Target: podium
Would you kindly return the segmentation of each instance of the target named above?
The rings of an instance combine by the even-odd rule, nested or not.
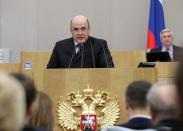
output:
[[[65,96],[72,92],[75,92],[83,90],[87,84],[89,84],[91,89],[95,91],[104,91],[110,94],[111,98],[116,99],[119,101],[120,109],[120,118],[118,119],[116,124],[119,123],[125,122],[127,119],[126,111],[125,107],[124,94],[126,88],[129,83],[135,80],[138,80],[143,79],[149,81],[153,83],[157,81],[157,69],[155,68],[146,69],[142,68],[116,68],[107,69],[101,68],[103,69],[48,69],[43,71],[43,82],[44,91],[50,96],[54,103],[54,112],[57,117],[57,108],[60,96],[66,97]],[[55,131],[60,131],[65,130],[59,125],[58,124],[58,120],[56,116],[56,120]]]
[[[172,62],[157,62],[155,68],[136,68],[140,61],[141,62],[146,61],[145,56],[145,51],[126,51],[122,52],[112,52],[113,60],[116,68],[110,69],[68,69],[45,69],[51,54],[51,52],[22,52],[21,56],[21,72],[26,74],[32,78],[33,78],[39,90],[46,92],[50,96],[54,103],[54,110],[55,116],[57,111],[57,107],[60,96],[65,96],[72,92],[81,91],[88,83],[92,89],[100,91],[104,91],[108,93],[113,97],[119,100],[120,108],[120,118],[118,119],[116,124],[126,122],[127,118],[124,99],[124,92],[126,88],[129,83],[135,80],[144,79],[154,83],[160,80],[167,79],[171,79],[175,77],[174,73],[178,63]],[[32,70],[25,70],[23,67],[27,60],[31,62],[32,66]],[[57,125],[58,119],[56,119],[55,131],[61,131],[64,129]]]
[[[173,79],[175,78],[176,69],[178,65],[178,62],[156,62],[157,74],[157,80],[160,81],[160,80]]]

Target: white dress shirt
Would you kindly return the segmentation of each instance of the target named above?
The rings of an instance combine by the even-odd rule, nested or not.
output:
[[[171,45],[167,51],[167,48],[164,46],[162,46],[162,52],[164,52],[168,51],[171,59],[173,62],[173,45]]]
[[[78,45],[78,44],[74,39],[75,49],[76,54],[80,51],[80,47],[76,45]]]

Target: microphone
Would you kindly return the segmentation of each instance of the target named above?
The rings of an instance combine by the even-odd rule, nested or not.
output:
[[[74,49],[69,63],[68,68],[70,68],[71,64],[72,63],[75,52],[75,47]]]
[[[90,43],[92,55],[92,59],[94,67],[95,68],[96,67],[95,64],[94,56],[93,47],[91,40],[90,39]]]
[[[82,50],[81,54],[82,52],[81,57],[81,66],[79,67],[83,68],[83,63],[84,51],[84,46],[85,45],[81,44],[80,51]]]
[[[102,49],[104,53],[105,63],[106,61],[106,67],[109,68],[109,64],[108,64],[106,52],[104,48],[103,43],[101,43]]]

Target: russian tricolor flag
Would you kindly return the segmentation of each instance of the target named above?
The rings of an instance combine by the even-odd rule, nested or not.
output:
[[[155,48],[161,46],[160,35],[161,30],[163,30],[165,28],[164,17],[163,5],[161,4],[163,3],[162,0],[150,0],[150,8],[149,25],[148,34],[147,43],[147,47],[148,49]]]

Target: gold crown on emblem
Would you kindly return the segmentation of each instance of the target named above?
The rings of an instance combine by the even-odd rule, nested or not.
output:
[[[92,91],[94,90],[90,88],[88,84],[87,87],[87,88],[83,90],[84,96],[92,96],[94,91]]]

